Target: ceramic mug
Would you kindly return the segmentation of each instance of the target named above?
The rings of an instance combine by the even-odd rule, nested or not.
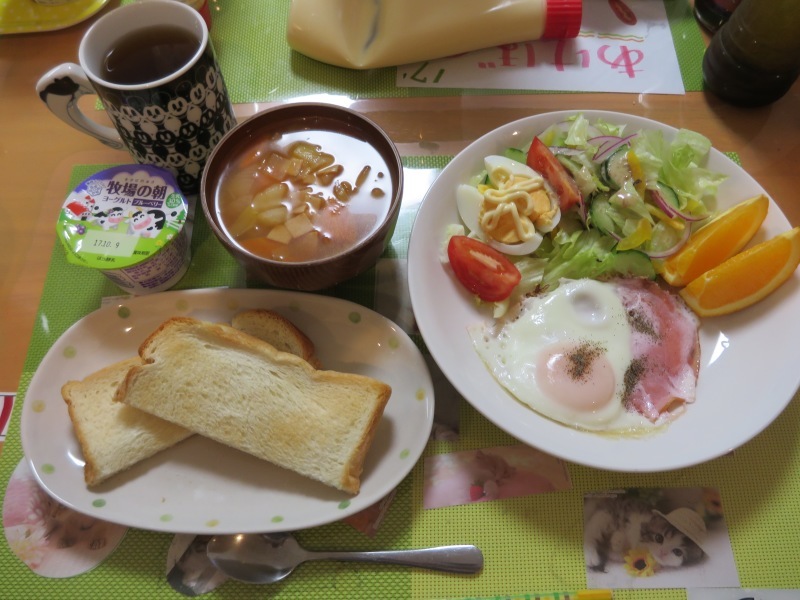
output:
[[[150,0],[121,6],[103,16],[87,30],[79,46],[79,64],[63,63],[42,76],[36,87],[40,97],[54,114],[70,125],[114,148],[127,149],[138,163],[155,165],[170,170],[175,176],[180,189],[186,194],[197,194],[205,161],[224,134],[235,125],[235,116],[220,69],[217,63],[205,21],[196,10],[182,3],[166,0]],[[141,32],[163,31],[165,26],[177,28],[190,34],[189,48],[196,41],[196,49],[189,60],[145,83],[120,83],[111,81],[103,62],[113,49],[125,47],[124,37]],[[114,127],[103,126],[88,118],[77,105],[78,98],[87,94],[98,95]],[[142,45],[134,44],[134,51],[138,53]]]

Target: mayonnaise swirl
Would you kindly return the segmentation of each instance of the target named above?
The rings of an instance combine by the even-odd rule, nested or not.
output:
[[[553,208],[544,186],[544,180],[540,175],[529,176],[512,173],[503,166],[496,166],[489,175],[496,187],[485,187],[482,191],[483,199],[479,224],[485,233],[497,239],[508,243],[525,242],[537,235],[535,224],[542,219],[553,215],[557,209]]]

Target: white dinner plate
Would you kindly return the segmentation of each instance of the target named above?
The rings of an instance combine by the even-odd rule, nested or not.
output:
[[[393,490],[411,470],[427,443],[433,420],[434,394],[430,375],[421,353],[404,331],[386,318],[362,306],[327,296],[282,291],[218,289],[169,292],[122,300],[87,315],[66,331],[48,351],[31,381],[22,410],[21,435],[24,452],[38,481],[49,494],[72,509],[104,520],[145,529],[183,533],[234,533],[291,531],[340,520],[372,505]],[[360,494],[352,496],[197,435],[133,467],[89,491],[83,480],[83,458],[59,389],[66,381],[80,379],[115,361],[136,355],[139,344],[166,319],[178,315],[228,323],[236,312],[246,308],[268,308],[284,315],[311,338],[324,368],[367,375],[392,385],[392,393],[366,458]]]
[[[718,457],[745,443],[769,425],[789,403],[800,383],[795,353],[787,351],[788,340],[800,339],[800,273],[795,272],[788,282],[763,301],[736,314],[702,320],[700,329],[701,363],[695,403],[664,430],[639,438],[620,438],[579,431],[546,419],[517,401],[496,382],[475,351],[467,331],[468,326],[492,319],[488,307],[479,307],[439,258],[447,224],[460,223],[456,206],[455,187],[481,171],[485,155],[500,154],[507,147],[525,147],[536,133],[581,111],[591,122],[599,118],[615,124],[627,124],[626,134],[644,128],[661,129],[669,140],[677,129],[647,119],[619,113],[587,110],[559,112],[532,116],[502,126],[471,143],[447,165],[423,199],[412,230],[408,255],[410,297],[419,329],[433,357],[451,383],[485,417],[521,441],[572,462],[603,469],[633,472],[653,472],[686,467]],[[730,176],[719,188],[718,204],[721,209],[766,191],[750,176],[717,149],[713,149],[707,167]],[[768,215],[753,244],[790,229],[790,223],[771,199]]]

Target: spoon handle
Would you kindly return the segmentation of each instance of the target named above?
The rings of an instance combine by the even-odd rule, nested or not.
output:
[[[323,560],[352,561],[393,564],[458,573],[474,573],[480,571],[483,565],[483,556],[480,549],[472,545],[455,545],[440,547],[393,551],[335,552],[311,552],[307,554],[306,560]]]

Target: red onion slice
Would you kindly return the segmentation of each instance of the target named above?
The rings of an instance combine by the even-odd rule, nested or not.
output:
[[[600,138],[590,138],[588,141],[594,145],[594,141],[597,140],[603,139],[605,140],[598,149],[592,159],[595,162],[601,162],[617,149],[626,144],[638,134],[634,133],[624,137],[614,136],[603,136]]]
[[[603,135],[590,138],[587,140],[590,145],[598,147],[595,154],[596,157],[600,153],[605,151],[610,145],[618,143],[621,138],[620,136],[608,135]]]

